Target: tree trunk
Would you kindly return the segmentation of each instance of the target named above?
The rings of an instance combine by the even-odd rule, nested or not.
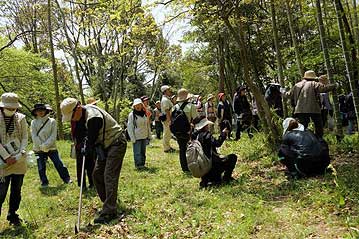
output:
[[[340,0],[334,0],[335,4],[335,10],[336,12],[339,31],[340,38],[343,52],[345,61],[346,72],[348,76],[349,82],[350,87],[353,95],[353,102],[355,110],[357,125],[359,128],[358,119],[359,121],[358,107],[357,102],[359,102],[358,95],[358,91],[356,79],[353,79],[353,75],[351,73],[350,60],[348,47],[346,42],[345,37],[344,29],[342,19],[344,13],[342,10],[341,4]]]
[[[304,74],[304,71],[301,58],[300,51],[295,33],[293,22],[291,9],[289,3],[290,0],[285,0],[285,3],[287,15],[289,26],[290,31],[294,49],[295,49],[296,58],[298,70],[300,76],[301,78]]]
[[[327,46],[327,39],[324,25],[322,16],[322,12],[320,0],[316,0],[317,18],[320,36],[321,44],[324,56],[325,65],[327,70],[327,75],[330,83],[334,83],[333,74],[332,75],[333,69],[330,61],[329,52]],[[334,116],[336,124],[335,132],[338,137],[341,138],[343,133],[342,126],[339,109],[338,95],[335,89],[332,93],[333,95],[333,102],[334,100],[333,108]]]
[[[219,34],[218,39],[218,50],[217,54],[219,66],[219,92],[225,92],[225,66],[224,51],[223,40],[221,36]]]
[[[358,51],[359,47],[359,22],[358,17],[356,1],[358,0],[353,0],[353,4],[354,18],[354,32],[355,36],[356,48]]]
[[[51,6],[51,0],[48,0],[48,28],[49,42],[51,54],[52,67],[53,73],[55,93],[55,97],[57,113],[58,125],[58,135],[59,139],[64,139],[63,130],[62,120],[60,105],[60,101],[59,90],[58,81],[57,68],[55,56],[54,51],[53,38],[52,33]]]
[[[279,42],[278,31],[276,17],[274,2],[274,0],[271,0],[271,4],[270,2],[271,8],[272,23],[273,33],[273,38],[276,51],[276,57],[278,70],[278,74],[279,80],[281,87],[285,88],[284,76],[283,67],[282,56],[280,47]],[[288,115],[287,108],[287,103],[285,99],[283,97],[282,101],[283,107],[283,112],[285,119]]]

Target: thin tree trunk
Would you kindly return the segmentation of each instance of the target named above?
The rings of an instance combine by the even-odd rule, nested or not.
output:
[[[354,31],[355,37],[356,47],[357,51],[359,48],[359,23],[357,10],[357,6],[356,1],[358,0],[353,0],[353,4],[354,18]]]
[[[343,52],[345,61],[345,65],[347,74],[349,79],[349,83],[353,96],[353,102],[355,110],[356,117],[357,123],[357,127],[359,127],[358,120],[359,120],[358,107],[357,102],[359,102],[358,95],[358,91],[357,84],[355,79],[353,79],[353,74],[351,74],[350,60],[348,47],[346,42],[345,37],[344,29],[342,19],[344,13],[342,10],[341,4],[340,0],[334,0],[335,4],[335,8],[336,12],[339,31],[340,38]]]
[[[53,38],[52,33],[51,6],[51,0],[48,0],[48,28],[49,42],[51,54],[52,67],[53,73],[55,93],[55,97],[57,113],[58,125],[58,135],[59,139],[63,139],[64,138],[63,131],[63,127],[61,118],[62,118],[61,114],[60,103],[59,89],[58,82],[57,68],[55,56],[54,51]]]
[[[327,75],[329,80],[329,82],[334,83],[333,74],[332,75],[333,69],[330,61],[329,52],[327,46],[327,39],[324,25],[322,16],[322,12],[320,0],[316,0],[317,18],[319,29],[321,44],[324,56],[324,59],[327,71]],[[332,91],[333,97],[333,102],[334,100],[333,108],[334,116],[336,124],[335,132],[338,137],[341,138],[343,133],[342,126],[342,124],[340,116],[339,107],[338,96],[336,90]]]
[[[273,36],[276,52],[276,57],[278,70],[278,74],[279,80],[281,87],[285,88],[284,76],[283,67],[282,56],[280,47],[279,42],[278,32],[276,16],[274,2],[274,0],[271,0],[271,4],[270,2],[271,8],[272,24],[273,32]],[[285,99],[283,98],[282,97],[283,111],[284,117],[286,118],[288,114],[287,109],[287,103]]]
[[[298,70],[300,77],[302,77],[304,73],[301,56],[297,40],[295,33],[293,22],[292,14],[291,9],[289,3],[290,0],[285,0],[285,3],[287,15],[289,26],[290,31],[294,49],[295,49],[296,58]]]
[[[217,54],[219,65],[219,92],[225,92],[225,63],[223,45],[223,40],[221,36],[218,36],[218,50]]]

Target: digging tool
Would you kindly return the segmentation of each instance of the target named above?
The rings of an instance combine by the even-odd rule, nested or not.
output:
[[[81,217],[82,201],[82,197],[83,185],[84,177],[85,163],[85,159],[86,147],[84,144],[84,146],[81,150],[83,156],[82,159],[81,179],[80,193],[79,200],[78,213],[77,224],[75,224],[75,234],[77,234],[79,232],[80,228]]]

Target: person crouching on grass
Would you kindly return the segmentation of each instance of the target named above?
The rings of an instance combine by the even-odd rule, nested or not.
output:
[[[127,128],[128,134],[133,144],[133,152],[135,165],[136,169],[140,170],[145,169],[146,153],[146,146],[151,136],[151,131],[150,126],[148,123],[148,119],[146,115],[146,110],[141,99],[135,99],[133,103],[133,111],[129,114]]]
[[[237,156],[234,154],[230,154],[226,156],[221,155],[217,152],[217,148],[221,146],[225,140],[229,132],[227,128],[223,129],[218,139],[215,139],[209,130],[209,125],[214,123],[210,121],[204,116],[200,116],[195,118],[193,122],[195,125],[195,130],[192,135],[192,139],[198,138],[198,140],[201,144],[205,155],[212,160],[212,167],[208,173],[204,175],[201,179],[200,186],[202,188],[207,187],[211,185],[219,185],[223,182],[228,183],[236,179],[232,178],[232,173],[235,167],[237,160]]]

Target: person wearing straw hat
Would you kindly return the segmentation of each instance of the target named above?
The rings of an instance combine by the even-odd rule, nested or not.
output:
[[[19,208],[21,200],[21,192],[24,176],[27,170],[26,159],[26,149],[28,141],[28,131],[25,115],[18,112],[18,109],[21,108],[17,94],[13,93],[5,93],[1,95],[0,110],[0,149],[1,147],[0,158],[1,163],[0,172],[0,215],[1,213],[1,209],[6,197],[10,185],[10,191],[11,191],[9,199],[7,219],[11,225],[15,225],[16,226],[21,224],[21,220],[16,212]]]
[[[216,111],[215,106],[213,101],[215,97],[214,96],[213,94],[209,94],[207,98],[207,102],[206,102],[204,107],[205,109],[205,115],[207,118],[209,120],[214,123],[215,123],[216,119]],[[214,126],[212,123],[210,126],[210,132],[213,133],[214,133]]]
[[[331,84],[325,85],[321,83],[314,81],[318,79],[314,71],[310,70],[306,71],[302,80],[294,85],[290,91],[286,93],[281,89],[285,94],[284,95],[285,98],[290,98],[294,109],[294,117],[298,119],[300,123],[304,125],[306,129],[311,119],[313,121],[315,128],[315,134],[319,137],[323,137],[323,124],[321,116],[321,110],[320,93],[327,92],[335,89],[337,85]]]
[[[204,116],[199,116],[193,120],[194,126],[194,131],[192,135],[192,139],[198,139],[202,146],[205,155],[212,160],[212,167],[208,173],[201,178],[200,187],[207,187],[211,185],[218,185],[222,183],[228,183],[236,179],[232,178],[232,173],[235,167],[237,160],[237,156],[234,154],[230,154],[226,156],[221,155],[217,152],[217,148],[221,146],[225,140],[229,132],[226,128],[222,130],[220,135],[218,139],[215,139],[209,131],[209,125],[214,123],[210,121]]]
[[[176,151],[171,147],[170,141],[172,137],[171,130],[170,132],[171,114],[173,104],[171,100],[172,93],[171,91],[171,87],[167,85],[163,85],[162,87],[161,85],[161,91],[163,95],[161,101],[161,112],[166,115],[166,120],[162,122],[164,131],[163,132],[163,149],[165,153],[172,153]]]
[[[148,123],[148,117],[146,114],[146,110],[144,105],[141,99],[137,98],[138,99],[134,99],[132,107],[133,107],[133,111],[129,113],[128,118],[127,128],[128,134],[133,144],[133,149],[134,161],[136,169],[140,170],[145,169],[146,155],[146,146],[151,136],[151,131],[150,126]]]
[[[159,116],[160,118],[161,112],[161,103],[160,101],[156,101],[155,106],[154,113],[154,117],[155,127],[156,135],[157,139],[161,139],[161,135],[163,131],[163,126],[161,122]]]
[[[189,94],[188,90],[181,88],[177,93],[177,103],[174,107],[173,112],[177,111],[181,109],[184,113],[189,124],[190,126],[193,120],[193,119],[197,117],[198,115],[197,109],[195,105],[188,101],[190,100],[191,96],[193,95]],[[179,144],[179,155],[180,163],[182,171],[186,173],[189,172],[186,155],[187,145],[190,139],[190,136],[191,126],[188,132],[183,128],[180,129],[175,132],[175,137],[176,135],[178,146]]]
[[[47,187],[49,183],[48,179],[46,175],[46,162],[48,157],[50,158],[63,182],[67,184],[71,182],[70,176],[68,170],[62,161],[60,157],[56,146],[57,132],[57,124],[55,119],[49,117],[49,111],[44,103],[36,103],[31,113],[36,119],[32,120],[30,130],[33,143],[33,150],[37,157],[37,161],[38,171],[42,187]]]
[[[283,122],[283,137],[278,154],[280,162],[286,166],[288,170],[288,176],[294,178],[317,175],[324,173],[330,162],[329,151],[328,144],[321,138],[317,137],[309,130],[305,130],[304,126],[295,119],[293,118],[286,118]]]
[[[102,109],[94,105],[81,105],[77,99],[73,98],[67,98],[62,101],[60,105],[63,121],[82,121],[86,130],[86,154],[92,154],[94,149],[96,151],[97,157],[93,174],[94,185],[99,196],[103,204],[103,206],[99,216],[95,218],[94,223],[105,224],[117,218],[117,202],[118,184],[123,160],[126,150],[126,145],[127,143],[124,132],[120,126],[111,115]]]

